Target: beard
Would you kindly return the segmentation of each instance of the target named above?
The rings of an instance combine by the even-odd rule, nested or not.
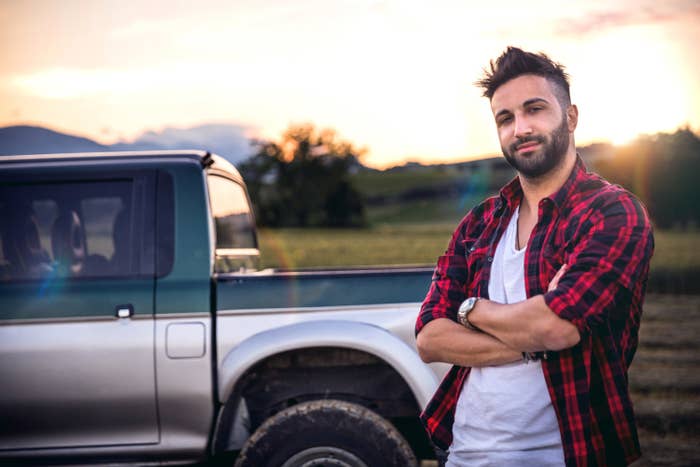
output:
[[[502,152],[507,162],[520,174],[528,178],[538,178],[548,173],[560,164],[564,159],[569,145],[570,139],[566,117],[564,117],[559,127],[554,130],[548,137],[540,135],[520,138],[506,149],[502,145]],[[526,156],[518,156],[516,147],[528,142],[536,142],[541,145],[540,149]]]

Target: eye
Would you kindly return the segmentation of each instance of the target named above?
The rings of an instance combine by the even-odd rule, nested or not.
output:
[[[531,113],[535,113],[539,111],[543,110],[543,107],[539,106],[532,106],[534,107],[529,107],[528,110]]]
[[[507,116],[503,116],[498,119],[497,121],[497,125],[500,126],[501,126],[508,123],[512,120],[512,116],[508,115]]]

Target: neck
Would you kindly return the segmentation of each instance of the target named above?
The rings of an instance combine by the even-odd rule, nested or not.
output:
[[[521,214],[523,209],[536,216],[539,204],[542,199],[553,194],[562,187],[568,178],[576,162],[576,154],[575,149],[569,149],[561,164],[554,168],[549,172],[539,177],[531,178],[519,174],[523,195],[523,199],[521,203]]]

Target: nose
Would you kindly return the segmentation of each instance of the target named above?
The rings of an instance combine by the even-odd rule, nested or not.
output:
[[[528,119],[523,116],[517,116],[517,114],[514,118],[514,136],[517,138],[521,138],[528,135],[532,134],[532,128],[530,124]]]

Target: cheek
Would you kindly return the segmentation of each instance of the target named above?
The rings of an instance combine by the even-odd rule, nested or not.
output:
[[[503,126],[498,129],[498,136],[502,146],[507,146],[511,135],[512,135],[512,131],[509,131],[509,130],[508,126]]]

